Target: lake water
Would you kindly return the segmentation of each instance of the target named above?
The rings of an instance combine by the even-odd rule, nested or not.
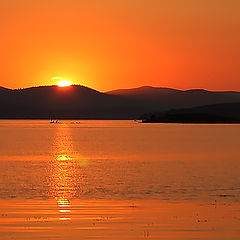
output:
[[[240,239],[240,125],[141,124],[133,121],[63,121],[59,124],[51,124],[46,120],[0,120],[0,239],[174,239],[179,240],[184,239]]]

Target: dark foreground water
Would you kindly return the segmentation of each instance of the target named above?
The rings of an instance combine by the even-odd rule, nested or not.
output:
[[[63,121],[59,124],[51,124],[47,121],[9,121],[1,120],[0,125],[0,239],[167,239],[240,239],[240,125],[192,125],[170,124],[142,124],[130,121]]]

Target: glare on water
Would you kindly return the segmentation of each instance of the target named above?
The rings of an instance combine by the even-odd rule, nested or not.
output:
[[[64,127],[58,127],[57,130],[56,137],[53,144],[53,156],[55,156],[54,160],[53,160],[51,165],[52,169],[51,168],[52,175],[50,183],[51,187],[52,195],[57,201],[60,213],[70,213],[70,201],[74,196],[75,186],[74,188],[75,180],[75,173],[76,175],[75,163],[71,155],[73,151],[72,147],[73,147],[71,136],[71,129]],[[61,220],[69,220],[72,218],[66,216],[58,218]]]

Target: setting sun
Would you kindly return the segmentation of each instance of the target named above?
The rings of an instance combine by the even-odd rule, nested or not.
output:
[[[72,83],[71,82],[66,80],[61,80],[63,81],[60,81],[56,84],[60,87],[67,87],[72,85]]]

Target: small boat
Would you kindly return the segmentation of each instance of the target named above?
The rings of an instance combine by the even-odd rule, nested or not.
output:
[[[57,124],[61,123],[57,120],[50,119],[50,123],[52,124],[57,123]]]
[[[138,123],[142,123],[142,120],[136,119],[134,119],[134,122]]]

